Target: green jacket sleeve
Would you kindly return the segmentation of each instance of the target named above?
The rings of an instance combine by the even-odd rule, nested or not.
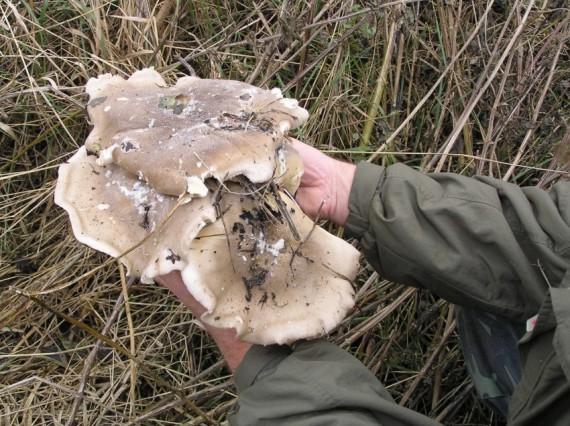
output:
[[[469,178],[454,174],[421,174],[402,164],[386,168],[362,162],[357,168],[349,202],[350,213],[346,228],[349,234],[360,239],[365,256],[372,266],[385,278],[404,284],[425,288],[454,303],[476,307],[519,321],[525,321],[537,312],[549,287],[560,283],[570,263],[570,182],[557,183],[549,194],[537,188],[525,188],[490,178]]]
[[[249,350],[237,371],[235,378],[239,396],[235,412],[229,418],[231,424],[249,426],[253,425],[322,426],[380,425],[389,426],[403,425],[430,426],[439,424],[427,417],[398,405],[372,373],[352,355],[332,344],[321,340],[300,342],[294,349],[284,346],[254,346]]]
[[[525,189],[492,179],[472,179],[450,174],[422,175],[403,165],[386,168],[363,163],[358,166],[350,198],[350,216],[345,228],[352,235],[359,238],[368,261],[385,277],[404,284],[427,288],[453,302],[477,307],[522,321],[535,314],[541,306],[549,285],[559,285],[570,261],[570,184],[557,185],[549,194],[534,188]],[[294,349],[280,346],[252,346],[235,375],[239,396],[235,411],[229,418],[232,425],[436,425],[433,420],[397,405],[373,374],[355,358],[330,343],[318,340],[298,344]],[[559,366],[553,374],[559,382],[562,378]],[[560,405],[558,396],[547,408]]]

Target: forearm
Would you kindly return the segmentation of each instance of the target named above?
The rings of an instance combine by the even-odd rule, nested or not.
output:
[[[540,270],[541,264],[560,281],[563,269],[556,265],[566,265],[568,254],[551,249],[558,243],[561,247],[570,228],[546,193],[534,194],[540,201],[534,202],[517,186],[494,180],[481,181],[453,174],[424,175],[400,164],[386,169],[369,164],[359,164],[350,198],[350,215],[346,227],[351,235],[360,239],[365,255],[374,268],[387,278],[405,284],[428,288],[438,295],[458,304],[466,304],[518,320],[523,320],[537,312],[547,287]],[[549,206],[549,211],[539,215],[533,211],[536,205]],[[557,223],[558,231],[547,230],[553,220]]]
[[[240,364],[246,352],[250,349],[251,345],[236,338],[236,333],[234,329],[225,329],[213,327],[202,322],[203,326],[214,340],[232,372],[235,371]],[[189,292],[186,288],[177,270],[164,276],[156,278],[156,281],[166,287],[175,294],[180,301],[185,304],[194,315],[199,319],[206,310]]]

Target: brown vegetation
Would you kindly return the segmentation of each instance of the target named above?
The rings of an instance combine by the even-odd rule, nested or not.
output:
[[[165,289],[127,279],[115,261],[78,243],[71,234],[66,214],[52,202],[57,169],[83,143],[88,131],[83,86],[90,77],[107,72],[129,75],[136,69],[153,65],[170,83],[183,74],[240,80],[264,87],[281,86],[286,96],[297,98],[311,113],[309,121],[298,133],[298,137],[332,155],[352,161],[366,160],[385,164],[403,162],[426,171],[452,170],[467,175],[484,174],[522,184],[548,185],[567,177],[570,164],[570,45],[570,10],[565,0],[454,0],[350,1],[104,0],[8,0],[0,2],[0,251],[0,423],[5,424],[194,424],[222,422],[235,399],[235,391],[216,349],[189,314]],[[330,338],[362,360],[388,387],[399,402],[448,424],[496,424],[500,422],[477,403],[455,338],[453,307],[429,294],[389,283],[364,266],[357,283],[357,308]]]

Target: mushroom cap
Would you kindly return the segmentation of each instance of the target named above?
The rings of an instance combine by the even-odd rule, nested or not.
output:
[[[151,68],[134,73],[128,80],[107,74],[88,81],[86,90],[90,97],[88,111],[94,127],[85,144],[60,170],[55,192],[55,202],[68,211],[76,238],[91,247],[117,258],[127,267],[127,273],[149,283],[157,276],[179,270],[188,289],[207,309],[202,320],[217,327],[235,328],[240,339],[259,344],[283,343],[322,335],[336,326],[354,304],[351,282],[358,269],[359,252],[349,244],[317,227],[298,207],[277,189],[283,188],[294,194],[304,171],[302,161],[285,137],[288,130],[302,124],[309,114],[293,100],[283,98],[279,90],[266,91],[240,82],[183,77],[172,88]]]
[[[188,252],[193,239],[205,225],[216,220],[216,212],[209,197],[197,198],[176,208],[162,227],[158,227],[178,203],[176,198],[159,194],[148,184],[113,164],[102,166],[98,164],[95,156],[88,155],[85,147],[81,147],[67,163],[60,166],[59,177],[55,191],[55,202],[69,213],[74,234],[79,241],[110,256],[117,257],[149,237],[143,244],[121,258],[121,262],[126,266],[128,274],[140,277],[143,282],[152,283],[152,278],[184,267],[183,258],[178,254]]]
[[[221,198],[218,209],[224,212],[223,218],[205,227],[193,241],[186,266],[182,271],[182,278],[189,291],[208,310],[200,319],[213,326],[236,329],[238,338],[257,344],[287,343],[303,338],[311,338],[323,335],[337,326],[355,302],[351,282],[358,270],[360,253],[353,246],[318,227],[288,198],[280,195],[301,238],[296,240],[283,217],[268,205],[260,204],[259,196],[240,194],[241,188],[231,185]]]
[[[223,182],[241,174],[254,183],[266,182],[273,176],[278,162],[276,152],[284,145],[284,135],[289,129],[298,127],[308,119],[308,112],[299,106],[296,100],[283,98],[279,89],[265,90],[238,81],[201,79],[194,77],[181,77],[174,86],[168,87],[158,73],[152,69],[143,69],[124,81],[121,77],[106,75],[89,81],[85,89],[90,97],[87,110],[95,127],[86,141],[87,150],[98,155],[102,164],[113,162],[150,183],[155,190],[163,194],[180,195],[187,189],[187,177],[195,176],[204,180],[212,176]]]

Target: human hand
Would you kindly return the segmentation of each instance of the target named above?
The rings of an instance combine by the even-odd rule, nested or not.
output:
[[[234,329],[222,329],[203,324],[205,328],[216,342],[230,369],[235,372],[249,348],[251,344],[238,340]],[[187,306],[198,319],[207,309],[199,303],[191,294],[186,287],[181,276],[180,271],[173,271],[168,274],[157,277],[153,280],[158,283],[166,287],[176,295],[179,300]]]
[[[348,201],[356,167],[355,165],[336,160],[324,154],[319,150],[292,138],[292,146],[299,153],[304,165],[304,173],[301,180],[300,186],[295,195],[295,199],[304,212],[314,219],[318,218],[329,220],[338,225],[344,225],[348,217]]]

